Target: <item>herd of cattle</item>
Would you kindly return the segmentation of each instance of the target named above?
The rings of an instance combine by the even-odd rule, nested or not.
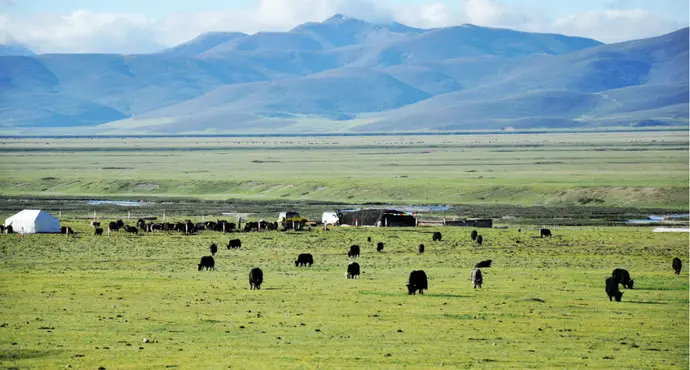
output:
[[[262,220],[254,222],[245,222],[243,229],[241,224],[237,224],[226,220],[208,221],[199,223],[195,223],[190,220],[175,223],[167,222],[157,223],[147,222],[143,219],[138,219],[135,226],[126,225],[123,220],[112,221],[107,224],[107,230],[116,232],[123,230],[129,233],[137,234],[140,232],[150,233],[156,231],[173,231],[187,234],[200,232],[205,230],[229,233],[240,231],[249,232],[263,230],[286,230],[286,227],[280,228],[278,222],[267,222]],[[94,228],[94,235],[103,235],[104,231],[100,222],[94,221],[90,223]],[[64,226],[60,233],[73,233],[70,228],[68,231]]]
[[[619,284],[628,289],[633,289],[634,281],[626,269],[613,269],[612,276],[607,278],[605,282],[605,290],[611,302],[613,297],[617,302],[621,301],[623,293],[619,291]],[[410,274],[406,286],[410,295],[418,293],[424,294],[424,290],[428,289],[428,279],[424,270],[413,270]],[[493,260],[485,260],[476,264],[470,274],[470,280],[474,288],[481,288],[484,281],[482,272],[480,268],[490,268]],[[202,257],[198,267],[199,272],[203,269],[213,270],[215,263],[213,257],[217,252],[217,246],[214,242],[210,247],[211,255]],[[250,289],[259,289],[263,279],[263,273],[260,268],[256,267],[249,272]],[[360,276],[360,265],[353,261],[348,264],[345,275],[347,279],[354,279]],[[298,255],[295,266],[312,266],[314,259],[310,253],[303,253]],[[347,253],[348,258],[356,258],[360,256],[361,249],[359,245],[351,245]],[[676,275],[680,274],[682,267],[682,261],[677,257],[672,260],[672,267]],[[470,234],[470,238],[480,244],[482,243],[482,237],[474,229]],[[241,247],[241,240],[233,239],[228,242],[228,249]],[[553,233],[548,229],[540,229],[540,238],[551,237]],[[432,241],[436,242],[442,240],[442,232],[433,232]],[[385,244],[378,241],[376,248],[377,252],[382,252]],[[423,243],[418,246],[418,253],[423,255],[425,247]],[[372,243],[371,237],[367,237],[367,242]]]
[[[271,223],[263,221],[253,222],[247,222],[243,229],[234,223],[223,220],[209,221],[202,223],[194,223],[190,220],[174,223],[147,223],[142,219],[138,219],[136,226],[128,226],[121,220],[114,221],[107,224],[108,232],[123,230],[130,233],[161,231],[173,231],[185,233],[194,233],[204,230],[210,230],[226,233],[230,233],[241,230],[248,232],[262,230],[279,230],[277,222]],[[614,269],[611,277],[606,278],[605,289],[610,301],[614,299],[620,303],[623,294],[619,289],[619,284],[628,289],[633,289],[634,281],[627,270],[621,269]],[[428,287],[427,274],[422,270],[415,270],[410,273],[407,285],[408,294],[422,293]],[[491,267],[491,259],[477,263],[471,272],[470,279],[474,288],[481,288],[483,283],[483,275],[480,269]],[[218,252],[218,247],[215,243],[210,246],[211,256],[203,256],[198,266],[198,270],[215,270],[215,264],[213,256]],[[249,275],[250,289],[259,289],[263,281],[263,271],[257,267],[251,270]],[[349,280],[360,276],[360,265],[353,261],[348,264],[345,275]],[[295,266],[311,266],[314,262],[312,254],[303,253],[299,255],[295,262]],[[360,245],[352,245],[346,254],[350,258],[360,257]],[[677,257],[672,260],[672,267],[676,275],[680,274],[682,267],[682,261]],[[241,239],[230,239],[227,245],[227,249],[237,249],[242,247]],[[474,229],[470,234],[470,238],[480,246],[483,242],[483,237]],[[99,222],[92,222],[96,235],[102,235],[104,231]],[[549,229],[540,229],[540,238],[549,238],[553,235]],[[439,243],[442,239],[442,232],[433,232],[432,241]],[[68,226],[61,226],[61,234],[74,234],[73,230]],[[377,252],[383,252],[384,242],[378,242],[376,246]],[[12,227],[9,226],[0,230],[0,232],[13,233]],[[425,248],[424,244],[419,244],[418,253],[423,255]],[[371,237],[367,237],[367,242],[371,243]]]

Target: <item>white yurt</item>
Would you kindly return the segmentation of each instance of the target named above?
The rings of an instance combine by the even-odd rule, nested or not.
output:
[[[34,233],[60,233],[60,221],[55,217],[41,210],[22,210],[22,211],[6,219],[4,225],[6,227],[11,225],[15,233],[31,234]]]

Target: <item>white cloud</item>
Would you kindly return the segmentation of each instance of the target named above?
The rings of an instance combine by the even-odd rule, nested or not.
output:
[[[19,15],[0,14],[0,42],[5,34],[12,34],[14,38],[27,44],[38,52],[111,52],[128,53],[151,52],[189,40],[201,33],[212,31],[239,31],[247,33],[262,31],[284,31],[307,21],[321,21],[338,12],[371,21],[386,21],[395,20],[413,26],[427,28],[440,27],[470,23],[482,26],[502,27],[535,32],[551,32],[590,37],[607,42],[619,41],[662,34],[685,26],[639,9],[602,9],[555,19],[549,17],[538,10],[506,4],[498,0],[465,0],[461,2],[450,2],[442,0],[431,0],[421,3],[395,4],[389,0],[259,0],[255,6],[231,11],[205,12],[172,15],[159,19],[138,14],[98,13],[81,10],[65,15],[49,14],[23,16]],[[0,0],[0,4],[12,3],[7,0]]]
[[[607,9],[609,10],[593,11],[572,15],[555,20],[554,25],[559,32],[569,35],[575,35],[594,38],[606,42],[614,42],[618,41],[644,38],[664,34],[678,29],[684,26],[674,21],[663,19],[651,13],[641,9]]]

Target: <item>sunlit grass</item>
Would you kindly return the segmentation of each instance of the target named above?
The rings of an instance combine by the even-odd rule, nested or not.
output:
[[[99,368],[228,368],[296,368],[455,367],[546,368],[551,367],[688,368],[688,274],[674,275],[670,265],[676,255],[687,264],[688,233],[652,233],[650,228],[553,228],[553,239],[537,238],[539,228],[479,229],[485,244],[480,248],[470,241],[468,228],[367,229],[333,228],[329,231],[224,234],[203,231],[200,235],[160,234],[133,236],[115,232],[110,238],[93,236],[87,222],[66,220],[77,232],[76,236],[54,235],[0,235],[0,362],[3,367],[36,368]],[[616,267],[628,269],[636,282],[634,290],[625,290],[622,303],[610,302],[604,291],[604,279]],[[212,241],[224,245],[234,237],[242,238],[242,250],[218,250],[215,272],[196,272],[196,265]],[[408,296],[404,285],[412,269],[425,269],[430,279],[426,295]],[[347,250],[354,242],[362,246],[360,279],[346,280]],[[494,266],[485,269],[484,289],[473,290],[468,277],[474,263],[491,258]],[[248,271],[257,265],[263,269],[266,278],[261,290],[249,290]],[[312,253],[316,263],[310,268],[293,266],[297,254]],[[443,231],[443,242],[431,242],[431,231]],[[374,251],[377,240],[387,243],[383,254]],[[417,254],[418,243],[427,245],[424,255]]]

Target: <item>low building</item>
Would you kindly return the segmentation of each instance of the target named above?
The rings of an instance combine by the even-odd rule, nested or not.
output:
[[[342,211],[337,211],[340,225],[361,226],[392,227],[413,227],[417,226],[417,220],[415,216],[409,213],[404,212],[392,209],[358,209],[360,210]]]

